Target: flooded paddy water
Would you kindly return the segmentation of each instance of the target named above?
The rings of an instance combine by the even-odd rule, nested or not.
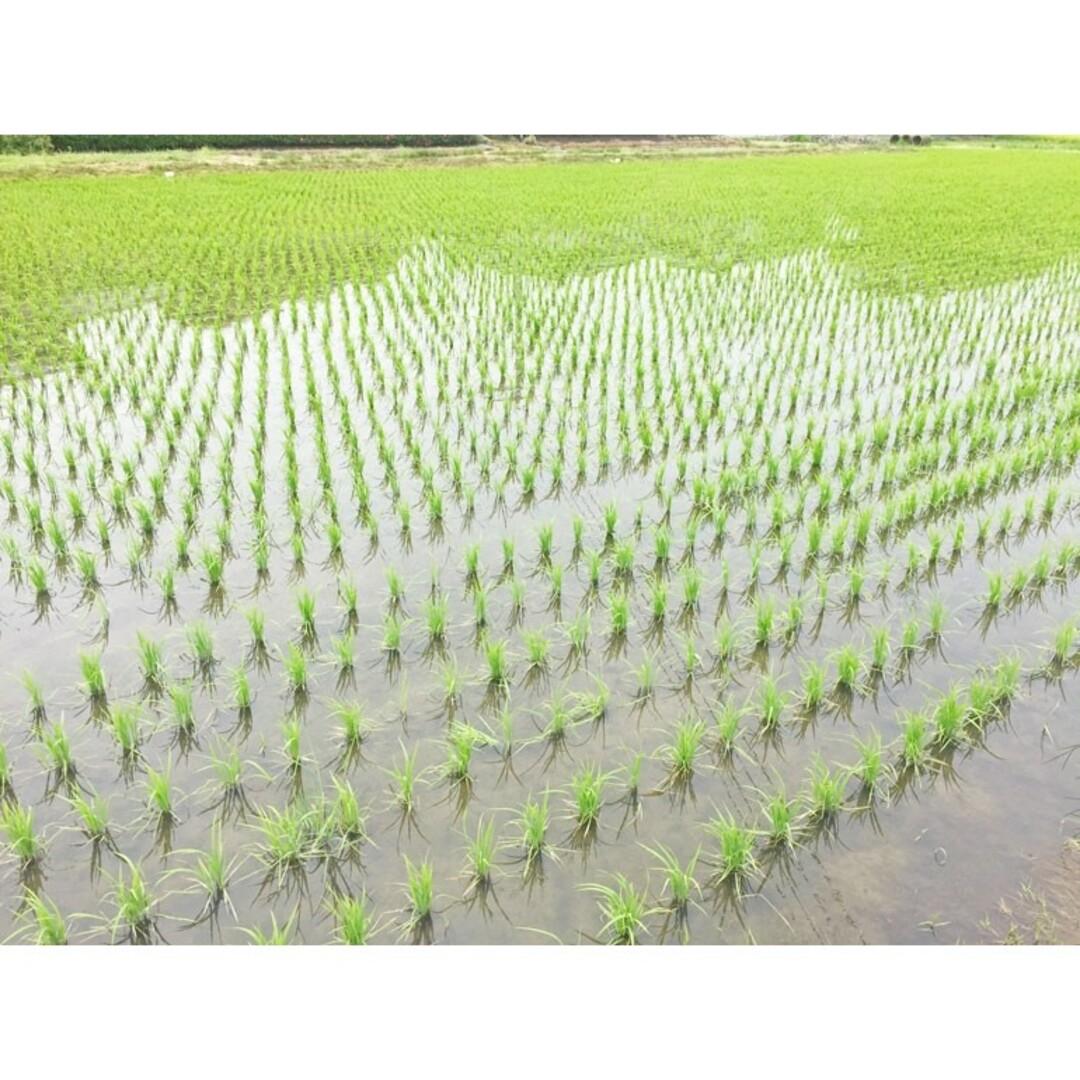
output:
[[[484,943],[922,943],[974,941],[998,901],[1074,831],[1078,730],[1074,708],[1080,430],[1080,271],[1069,262],[1017,283],[929,297],[866,294],[820,251],[706,273],[651,259],[555,283],[463,263],[430,242],[415,247],[382,282],[345,287],[215,331],[176,324],[150,302],[77,324],[84,366],[0,388],[1,893],[0,938],[34,940],[47,908],[63,917],[71,941],[208,943],[259,940]]]

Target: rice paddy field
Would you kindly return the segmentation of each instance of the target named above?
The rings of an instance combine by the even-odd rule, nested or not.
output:
[[[1073,150],[937,148],[766,159],[625,160],[453,167],[0,179],[0,941],[50,943],[974,943],[999,900],[1075,834],[1080,541],[1080,159]]]

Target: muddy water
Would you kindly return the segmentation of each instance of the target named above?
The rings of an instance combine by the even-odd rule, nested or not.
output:
[[[304,943],[333,939],[332,893],[366,894],[385,942],[407,940],[407,863],[434,866],[434,941],[454,943],[587,942],[605,937],[594,885],[623,875],[649,896],[648,940],[674,941],[655,850],[665,844],[684,865],[701,849],[687,935],[693,943],[935,943],[977,939],[980,921],[1023,875],[1030,855],[1057,849],[1075,803],[1075,768],[1059,754],[1079,739],[1068,706],[1073,678],[1037,679],[1055,630],[1075,613],[1073,587],[1049,585],[980,627],[988,573],[1022,566],[1076,536],[1074,469],[1005,489],[947,521],[868,544],[864,600],[844,604],[850,559],[807,561],[803,528],[786,574],[766,533],[769,499],[732,505],[721,542],[707,517],[694,530],[690,484],[675,485],[681,454],[689,476],[725,470],[718,448],[742,438],[736,408],[755,391],[739,374],[784,340],[753,321],[683,326],[667,311],[768,310],[784,293],[814,287],[825,300],[805,318],[808,335],[836,315],[832,348],[876,371],[893,363],[927,318],[902,308],[892,313],[895,342],[812,260],[719,280],[651,264],[557,289],[448,265],[436,249],[420,250],[382,287],[351,290],[215,334],[166,324],[152,306],[78,327],[95,370],[5,390],[3,419],[14,457],[4,472],[17,496],[0,590],[3,740],[13,769],[9,802],[30,806],[47,854],[29,870],[5,852],[0,937],[24,930],[19,899],[28,882],[58,906],[77,941],[124,940],[114,907],[116,877],[139,865],[154,897],[158,938],[174,943],[246,942],[246,931],[291,923]],[[851,782],[836,820],[799,830],[790,851],[757,850],[758,868],[738,888],[711,886],[718,852],[706,824],[723,811],[751,829],[764,827],[760,804],[781,785],[795,799],[818,761],[834,771],[857,764],[855,740],[877,730],[892,761],[904,711],[925,709],[1003,654],[1023,659],[1024,686],[1007,717],[908,784],[889,787],[870,805]],[[667,400],[692,371],[724,372],[722,427],[684,442],[676,425],[669,452],[623,454],[609,433],[607,469],[596,452],[619,410],[595,394],[597,370],[559,370],[552,361],[599,338],[624,385],[634,331],[661,359],[646,377],[646,400]],[[352,855],[277,874],[262,856],[259,814],[335,795],[334,780],[350,782],[367,813],[367,839]],[[78,789],[108,799],[115,848],[95,849],[81,834],[68,787],[52,778],[19,676],[28,670],[44,688],[48,726],[62,718],[73,745]],[[832,690],[835,651],[849,643],[868,658],[873,629],[888,627],[893,653],[884,673],[843,704],[806,718],[794,704],[806,662],[825,661]],[[106,721],[90,714],[79,655],[101,653],[111,703],[139,703],[143,735],[138,758],[125,770]],[[176,737],[168,699],[146,694],[138,659],[139,634],[161,644],[171,683],[191,682],[198,726],[193,741]],[[189,874],[218,822],[233,867],[229,908],[200,923],[205,901]],[[1002,381],[1015,375],[1005,332],[1020,316],[1007,295],[985,294],[950,300],[1002,356]],[[102,589],[90,596],[48,537],[34,538],[27,502],[64,522],[70,545],[96,554]],[[127,497],[151,502],[150,473],[164,475],[163,505],[137,567],[138,523],[116,514],[111,493],[127,459],[133,470]],[[635,542],[626,641],[609,635],[615,568],[603,516],[616,506],[616,542]],[[792,645],[752,646],[757,602],[775,600],[777,621],[794,595],[806,600],[805,626]],[[575,834],[570,781],[586,765],[607,777],[598,830],[585,844]],[[671,785],[666,756],[677,722],[696,714],[709,730],[687,787]],[[311,682],[302,702],[288,690],[283,657],[300,641],[297,596],[314,595],[316,640],[304,644]],[[523,874],[521,808],[549,794],[548,849],[537,874]],[[490,821],[499,845],[492,891],[478,895],[466,876],[466,839]],[[475,750],[467,788],[443,775],[452,719],[493,735]],[[667,620],[651,629],[649,584],[660,522],[673,534]],[[175,568],[176,606],[163,606],[159,574],[175,563],[192,466],[203,482],[188,543],[193,565]],[[234,464],[224,585],[210,590],[199,556],[221,546],[220,460]],[[271,542],[266,576],[255,573],[251,461],[264,461]],[[356,761],[343,762],[335,701],[358,702],[375,723]],[[609,692],[603,717],[579,719],[558,745],[543,738],[555,702],[571,710],[601,686]],[[170,770],[178,820],[163,831],[147,811],[147,768]],[[211,757],[235,747],[245,764],[244,800],[222,807]],[[735,753],[724,760],[709,747],[716,712],[727,702],[747,707]],[[344,676],[329,650],[347,628],[341,583],[358,587],[353,674]],[[370,490],[370,515],[359,521],[342,416],[350,416]],[[402,819],[391,774],[413,752],[420,772],[415,816]],[[285,462],[290,444],[296,452],[304,541],[303,564],[296,562]],[[790,696],[775,735],[758,730],[764,672]],[[436,588],[448,601],[450,631],[441,650],[430,647],[422,606]],[[506,641],[512,681],[502,697],[488,687],[484,642]],[[947,537],[937,571],[905,575],[907,543],[926,549],[933,529]],[[318,452],[323,430],[343,537],[332,552]],[[424,481],[406,449],[410,433],[446,502],[441,528],[430,522]],[[207,678],[196,673],[188,633],[196,623],[210,628],[217,664]],[[1063,495],[1050,521],[1019,527],[1022,505],[1055,486]],[[561,485],[552,472],[558,406],[568,401],[572,423]],[[552,641],[548,671],[528,676],[525,632],[543,631]],[[715,632],[728,620],[738,629],[738,652],[725,671],[713,669]],[[476,544],[488,623],[479,629],[464,560]],[[538,556],[540,528],[554,526],[553,563],[563,569],[560,601]],[[265,613],[267,664],[252,663],[247,611]],[[303,761],[298,774],[284,758],[282,724],[299,718]],[[979,521],[1013,507],[1016,524],[976,546]],[[833,441],[856,425],[845,394],[824,421]],[[907,667],[897,665],[902,624],[920,620],[920,645]],[[639,701],[636,668],[654,656],[659,678],[652,700]],[[1076,329],[1070,308],[1044,342],[1053,360]],[[234,672],[244,668],[255,696],[249,717],[232,700]],[[686,568],[703,576],[695,611],[679,613]],[[48,572],[50,598],[41,603],[26,575],[35,554]],[[585,656],[570,651],[568,626],[587,612],[590,629]],[[400,656],[384,651],[384,620],[392,610],[402,623]],[[948,612],[941,642],[924,642],[932,602]],[[825,385],[791,359],[781,387]],[[379,463],[381,425],[396,465],[397,495]],[[952,383],[959,399],[974,389],[977,354]],[[513,755],[498,746],[500,705],[512,716]],[[462,678],[459,700],[447,705],[444,673],[455,665]],[[79,533],[67,500],[80,492],[89,518]],[[954,560],[947,555],[955,522],[964,520],[966,541]],[[630,763],[643,754],[637,801],[627,793]],[[599,589],[589,587],[589,554],[604,552]],[[751,553],[760,542],[765,557],[758,584],[750,582]],[[896,400],[886,380],[866,392],[887,407]],[[389,570],[406,583],[399,607],[389,599]],[[522,488],[539,437],[535,495]],[[522,314],[535,315],[541,334],[527,345]],[[108,520],[112,554],[101,549],[97,514]],[[170,457],[167,434],[173,405],[182,411]],[[504,574],[503,540],[514,541],[514,573]],[[751,455],[762,455],[765,424],[751,432]],[[515,471],[504,453],[511,432],[520,447]],[[524,588],[524,611],[512,607],[512,577]],[[197,422],[204,406],[211,425],[201,449]],[[142,419],[157,387],[166,407]],[[259,334],[266,335],[265,378],[259,378]],[[460,491],[452,483],[452,456],[464,466]],[[688,642],[702,661],[687,679]],[[671,413],[659,409],[645,420],[657,430]],[[87,470],[94,464],[102,497],[94,499]],[[662,466],[671,504],[654,490]],[[265,442],[258,444],[259,403],[265,403]],[[581,516],[584,543],[574,551],[574,519]],[[807,407],[793,421],[803,433],[814,412]],[[401,532],[401,505],[411,510],[410,534]],[[62,454],[76,448],[74,479]]]

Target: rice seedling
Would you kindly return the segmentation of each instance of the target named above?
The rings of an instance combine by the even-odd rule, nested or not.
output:
[[[371,911],[366,893],[362,893],[359,897],[335,896],[330,906],[331,914],[335,922],[335,934],[334,941],[338,944],[350,946],[361,946],[369,944],[378,931],[377,921]]]
[[[139,665],[143,681],[142,692],[147,697],[156,698],[162,695],[168,680],[168,673],[162,648],[160,644],[144,636],[141,632],[137,632],[137,645],[139,656]]]
[[[804,603],[800,595],[791,598],[784,617],[783,636],[784,644],[789,648],[795,644],[802,629],[805,615]]]
[[[775,849],[790,847],[795,843],[796,801],[789,798],[781,782],[777,789],[763,804],[763,812],[766,820],[765,833],[766,842]]]
[[[130,767],[139,759],[143,735],[141,724],[141,712],[137,704],[116,704],[112,709],[109,718],[109,725],[123,764]]]
[[[701,891],[695,877],[697,863],[700,857],[700,846],[684,867],[674,852],[663,844],[658,844],[655,848],[642,845],[645,851],[659,861],[658,869],[663,876],[664,884],[661,893],[668,915],[684,944],[689,941],[688,919],[691,904],[697,906],[694,895],[700,896]]]
[[[586,884],[580,888],[599,894],[598,904],[604,920],[600,933],[605,935],[609,944],[618,945],[635,945],[648,932],[644,919],[651,913],[644,893],[639,893],[630,881],[621,874],[616,874],[614,886],[599,884]]]
[[[736,707],[730,700],[720,705],[715,716],[715,723],[712,735],[714,751],[722,762],[730,761],[737,748],[737,744],[742,731],[741,723],[745,710]]]
[[[467,884],[465,895],[466,899],[475,896],[485,896],[493,887],[493,874],[496,856],[495,827],[493,821],[484,822],[482,818],[478,822],[475,835],[466,837],[467,864],[466,868]]]
[[[568,661],[573,662],[584,660],[588,653],[588,646],[591,634],[591,622],[588,611],[583,611],[570,623],[564,624],[569,643]]]
[[[546,791],[539,802],[530,796],[523,805],[518,822],[521,833],[521,845],[523,849],[524,870],[527,878],[539,872],[543,857],[548,852],[547,835],[549,824],[549,796]]]
[[[332,780],[335,791],[335,797],[330,807],[330,822],[343,850],[347,852],[356,852],[368,839],[366,824],[366,815],[352,786],[346,781],[333,776]]]
[[[178,738],[182,740],[191,740],[195,736],[196,724],[192,688],[190,682],[172,684],[169,689],[169,695],[172,707],[172,724]]]
[[[837,677],[835,687],[837,692],[846,695],[852,695],[857,691],[864,666],[864,659],[851,645],[845,645],[836,653],[835,658]]]
[[[1076,623],[1070,619],[1056,631],[1054,638],[1050,659],[1044,670],[1051,674],[1059,674],[1072,659],[1076,646],[1079,631]]]
[[[93,554],[82,549],[77,549],[74,554],[75,565],[84,594],[91,596],[96,595],[101,589],[102,585],[96,558]]]
[[[253,827],[261,837],[255,854],[265,868],[268,876],[280,883],[288,876],[302,874],[310,863],[323,857],[326,852],[327,822],[320,808],[306,804],[301,800],[293,800],[283,811],[272,806],[257,810]]]
[[[46,610],[51,607],[52,595],[48,581],[48,574],[44,565],[36,558],[31,558],[26,565],[26,575],[35,595],[35,604],[39,611]]]
[[[102,846],[113,847],[113,842],[110,826],[110,818],[107,802],[98,796],[74,790],[68,798],[79,820],[79,826],[86,841],[97,849]]]
[[[628,594],[622,591],[612,592],[609,604],[609,615],[610,619],[609,640],[613,642],[622,641],[626,638],[630,620],[630,602]]]
[[[697,613],[700,607],[700,600],[704,579],[700,571],[692,566],[686,566],[683,571],[681,579],[683,593],[682,614],[684,618],[688,618]]]
[[[21,681],[27,695],[27,712],[32,728],[37,729],[47,720],[47,710],[43,688],[30,671],[24,671]]]
[[[560,564],[554,564],[548,570],[549,598],[548,609],[557,613],[561,610],[563,591],[564,569]]]
[[[659,673],[655,657],[645,655],[636,670],[636,680],[635,701],[640,704],[653,700],[656,694]]]
[[[832,823],[843,806],[848,776],[842,769],[833,774],[819,754],[811,765],[809,790],[806,796],[807,814],[810,821],[816,824]]]
[[[355,636],[350,632],[341,637],[331,637],[331,654],[339,675],[339,685],[348,680],[355,668]]]
[[[876,730],[872,730],[865,740],[855,739],[855,745],[859,755],[859,763],[852,769],[853,776],[860,782],[860,798],[872,801],[886,782],[892,779],[892,771],[884,759],[880,734]]]
[[[600,813],[604,804],[603,791],[609,778],[596,767],[589,765],[580,768],[573,775],[570,782],[571,802],[574,823],[573,838],[579,845],[589,844],[595,837],[598,829]]]
[[[901,663],[909,662],[917,650],[919,641],[919,623],[917,618],[912,618],[905,623],[902,629],[901,636],[900,657]]]
[[[802,686],[799,702],[800,708],[805,714],[812,715],[822,708],[826,699],[825,687],[826,671],[825,666],[815,661],[808,661],[804,666],[802,672]]]
[[[605,545],[609,545],[614,542],[616,533],[618,518],[618,511],[615,502],[608,502],[603,509],[604,533]]]
[[[118,872],[110,898],[115,912],[108,925],[113,943],[120,939],[134,945],[151,945],[157,932],[156,927],[155,901],[146,883],[139,865],[123,858],[130,870],[130,880],[126,880],[122,866]]]
[[[486,683],[489,692],[496,695],[501,695],[508,690],[511,680],[511,673],[506,643],[501,641],[490,641],[486,643],[484,651],[487,664]]]
[[[720,812],[707,825],[707,829],[718,844],[718,860],[714,881],[716,885],[729,884],[740,893],[744,884],[759,872],[759,866],[754,854],[756,840],[752,830],[739,824],[733,816]]]
[[[706,734],[706,724],[697,716],[690,716],[679,722],[676,726],[673,742],[664,749],[668,767],[668,784],[673,787],[684,787],[692,781],[695,771],[697,758]]]
[[[241,928],[251,939],[252,944],[260,946],[289,946],[293,944],[296,933],[299,914],[299,908],[295,908],[284,926],[279,926],[275,914],[271,912],[271,928],[269,932],[264,932],[259,928],[251,929]]]
[[[933,744],[938,748],[953,748],[964,740],[967,717],[965,707],[961,702],[955,687],[937,703],[932,715],[932,721],[934,725]]]
[[[148,812],[159,828],[166,828],[177,823],[178,819],[175,809],[171,776],[171,767],[167,764],[160,773],[148,765],[146,769],[145,788]]]
[[[417,769],[417,748],[413,748],[411,752],[405,749],[404,744],[400,744],[402,752],[402,762],[391,766],[388,772],[391,778],[394,803],[403,822],[410,822],[415,818],[417,807],[417,789],[420,774]]]
[[[301,590],[297,595],[296,599],[299,618],[299,625],[297,639],[301,647],[305,649],[312,649],[317,643],[318,637],[315,619],[316,609],[316,601],[314,596],[309,590]]]
[[[944,606],[940,599],[935,598],[931,603],[928,612],[928,627],[925,642],[926,646],[933,646],[942,641],[946,620],[946,614]]]
[[[757,649],[767,649],[772,642],[775,631],[775,603],[771,597],[759,597],[755,607],[754,644]]]
[[[760,730],[764,736],[774,736],[779,729],[783,713],[787,700],[787,695],[781,691],[775,679],[771,674],[767,674],[762,681],[759,707],[760,713]]]
[[[69,933],[66,921],[56,904],[50,901],[31,888],[25,888],[23,898],[23,905],[19,918],[26,926],[24,941],[28,940],[38,946],[63,946],[69,944]]]
[[[452,721],[448,730],[446,741],[447,759],[443,767],[443,774],[448,783],[457,786],[470,786],[472,781],[470,769],[474,752],[478,746],[483,745],[486,740],[482,732],[467,724],[457,721]]]
[[[194,672],[207,684],[213,681],[218,663],[212,635],[208,626],[203,623],[196,623],[189,626],[187,632],[187,639]]]
[[[282,756],[284,760],[287,774],[296,782],[307,759],[302,751],[301,742],[301,728],[299,719],[292,717],[283,721],[281,726],[282,746]]]
[[[355,630],[359,623],[359,588],[355,581],[339,581],[338,586],[339,597],[342,611],[342,627],[346,630]]]
[[[229,859],[226,854],[220,822],[215,822],[211,829],[209,844],[207,851],[194,851],[195,862],[186,872],[191,881],[193,890],[203,899],[203,906],[191,925],[215,919],[223,906],[234,919],[238,916],[229,890],[240,863],[240,858]]]
[[[11,764],[6,746],[0,741],[0,803],[6,802],[12,798],[14,793]]]
[[[52,724],[48,730],[42,730],[41,737],[42,745],[45,751],[47,766],[51,771],[52,779],[56,785],[71,785],[76,777],[76,764],[69,737],[61,720]]]
[[[931,763],[930,744],[930,737],[925,716],[921,713],[907,713],[900,722],[901,733],[900,759],[902,771],[916,775],[926,770]]]
[[[526,649],[527,664],[526,671],[526,681],[530,682],[547,675],[549,670],[551,642],[543,633],[527,630],[523,636]]]
[[[445,646],[449,624],[449,607],[447,598],[440,596],[427,599],[423,604],[425,622],[430,646],[435,647]]]
[[[287,691],[292,697],[295,702],[301,702],[306,699],[309,689],[309,672],[307,659],[305,653],[290,641],[286,646],[286,651],[282,659],[286,680]]]
[[[406,856],[405,861],[407,873],[406,893],[407,897],[406,917],[403,927],[403,935],[408,935],[413,944],[430,944],[433,938],[434,870],[430,862],[425,860],[418,866],[414,866]]]
[[[225,563],[223,554],[220,550],[208,548],[202,551],[200,559],[203,569],[208,590],[213,594],[220,594],[224,588]]]
[[[872,632],[871,646],[870,674],[875,678],[880,678],[883,674],[889,659],[890,651],[889,633],[887,628],[878,628]]]
[[[0,805],[0,829],[5,835],[9,852],[18,861],[21,873],[28,874],[41,863],[45,853],[45,844],[35,831],[33,807],[25,807],[14,801],[10,800]]]

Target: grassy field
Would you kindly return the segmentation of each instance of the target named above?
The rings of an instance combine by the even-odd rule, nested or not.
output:
[[[222,160],[120,175],[48,176],[10,168],[0,180],[0,637],[10,678],[0,683],[0,940],[116,942],[910,942],[984,938],[991,907],[1021,880],[1028,851],[1057,852],[1073,803],[1071,695],[1080,659],[1075,583],[1080,570],[1080,176],[1072,150],[1025,145],[716,157],[600,147],[556,162],[548,150],[497,163],[306,169],[297,157],[267,169]]]
[[[822,248],[867,288],[930,291],[999,282],[1034,273],[1075,250],[1080,221],[1080,176],[1069,151],[932,148],[922,151],[793,154],[780,158],[634,159],[600,150],[601,159],[551,164],[542,157],[497,168],[427,168],[243,171],[234,156],[208,155],[225,170],[130,176],[34,178],[19,170],[0,175],[0,315],[5,366],[47,363],[64,354],[63,337],[71,316],[93,304],[149,295],[179,319],[205,321],[250,316],[290,298],[317,298],[343,282],[374,281],[420,240],[437,240],[454,257],[502,270],[559,279],[656,253],[680,265],[721,271],[740,261]]]

